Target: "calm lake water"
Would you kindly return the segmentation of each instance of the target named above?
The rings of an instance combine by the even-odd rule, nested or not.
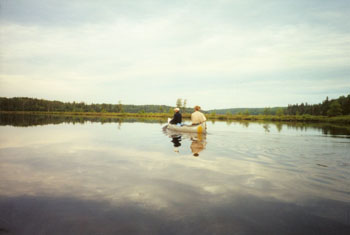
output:
[[[350,234],[350,126],[344,126],[240,122],[208,122],[208,135],[194,135],[166,132],[162,128],[165,124],[164,120],[78,118],[38,116],[18,116],[0,115],[0,234],[279,234]]]

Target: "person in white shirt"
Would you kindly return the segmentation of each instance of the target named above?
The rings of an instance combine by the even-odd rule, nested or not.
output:
[[[206,121],[206,118],[203,113],[199,112],[200,108],[200,106],[195,106],[194,108],[195,112],[192,113],[191,116],[192,125],[196,125]]]

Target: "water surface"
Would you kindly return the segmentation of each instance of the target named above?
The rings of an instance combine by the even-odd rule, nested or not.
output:
[[[110,119],[32,116],[1,116],[0,121],[0,233],[8,234],[350,234],[350,140],[349,127],[345,126],[239,122],[208,122],[208,134],[204,135],[175,133],[163,131],[164,120]]]

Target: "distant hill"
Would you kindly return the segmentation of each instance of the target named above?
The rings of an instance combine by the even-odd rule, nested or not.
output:
[[[248,112],[251,115],[256,115],[263,114],[265,109],[266,108],[231,108],[227,109],[215,109],[206,111],[209,113],[224,114],[236,114]],[[285,107],[272,107],[274,108],[269,108],[269,114],[273,114],[272,115],[276,113],[278,109],[282,108],[283,109],[287,108]]]

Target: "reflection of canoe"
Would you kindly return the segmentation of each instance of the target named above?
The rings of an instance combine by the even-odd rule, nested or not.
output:
[[[163,133],[169,137],[171,138],[176,137],[180,137],[183,139],[197,140],[197,139],[201,140],[206,138],[206,132],[201,133],[195,132],[182,132],[174,130],[168,129],[168,125],[167,125],[163,127]]]
[[[201,133],[206,133],[206,124],[205,122],[197,125],[186,125],[180,126],[172,124],[168,124],[167,127],[167,129],[179,132],[184,132]]]
[[[179,152],[179,148],[182,144],[180,142],[186,139],[191,141],[191,145],[190,148],[192,152],[195,157],[198,157],[200,152],[204,150],[206,145],[206,127],[205,123],[201,125],[191,126],[180,126],[169,124],[164,126],[163,129],[163,133],[172,139],[171,141],[174,145],[174,150],[175,152]],[[201,126],[202,130],[202,132],[198,132],[198,127]],[[187,128],[192,127],[191,130]],[[188,131],[190,130],[191,132]]]

